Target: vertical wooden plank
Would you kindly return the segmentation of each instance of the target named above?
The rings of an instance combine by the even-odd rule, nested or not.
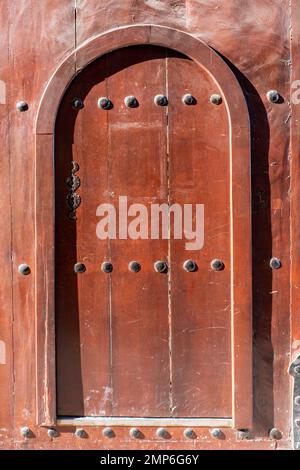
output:
[[[111,241],[111,256],[116,268],[112,277],[112,351],[113,415],[130,416],[169,416],[169,345],[168,302],[168,279],[166,274],[159,274],[154,271],[154,263],[159,260],[167,260],[168,240],[134,239]],[[119,50],[111,56],[110,72],[117,72],[108,79],[108,90],[115,106],[109,116],[109,129],[110,190],[113,195],[112,200],[116,205],[119,196],[128,196],[128,207],[133,203],[143,204],[151,214],[151,203],[160,204],[167,201],[166,162],[167,149],[165,108],[154,105],[155,94],[166,94],[165,61],[165,52],[163,48],[143,47],[133,47],[126,50]],[[131,95],[137,96],[140,105],[136,108],[125,108],[124,97]],[[130,261],[138,261],[141,265],[141,271],[137,273],[129,272],[128,265]],[[150,217],[148,217],[149,224],[148,231],[150,238]],[[128,217],[129,222],[134,218]]]
[[[187,13],[187,25],[190,32],[202,39],[221,53],[233,65],[233,69],[245,93],[249,109],[252,134],[252,215],[253,287],[254,401],[255,427],[257,432],[264,433],[275,425],[283,431],[284,438],[288,438],[289,428],[288,411],[290,406],[289,381],[287,373],[289,362],[290,318],[289,305],[290,301],[289,268],[290,258],[289,245],[290,241],[289,196],[289,129],[291,121],[289,102],[290,60],[289,42],[290,38],[290,9],[288,0],[232,2],[224,2],[201,0],[188,0]],[[270,104],[266,97],[267,90],[278,89],[284,100],[278,104]],[[268,267],[271,256],[279,257],[282,262],[282,269],[274,272]],[[251,44],[251,57],[249,53],[249,44]]]
[[[2,190],[0,202],[1,229],[0,234],[0,258],[2,269],[2,276],[0,288],[0,301],[1,305],[0,314],[0,389],[1,398],[0,417],[0,440],[2,443],[6,442],[8,447],[13,424],[13,362],[12,339],[12,285],[11,262],[12,257],[11,246],[11,206],[10,183],[10,155],[8,135],[9,125],[9,105],[8,82],[10,77],[8,65],[8,32],[9,28],[8,17],[9,8],[8,1],[3,1],[0,5],[0,39],[2,46],[2,53],[0,59],[0,132],[2,145],[0,151],[1,170],[0,179],[0,183]]]
[[[232,417],[231,344],[231,298],[230,285],[231,281],[230,212],[230,131],[226,109],[224,103],[218,106],[210,104],[210,96],[220,91],[206,72],[190,59],[171,56],[168,60],[170,171],[170,204],[192,204],[192,228],[186,227],[187,233],[197,228],[197,237],[200,244],[202,234],[204,246],[197,247],[194,239],[194,249],[187,249],[188,240],[184,235],[182,240],[171,240],[170,246],[171,270],[172,371],[172,416],[211,417]],[[196,272],[184,272],[183,265],[188,258],[194,260],[198,266]],[[211,261],[217,258],[222,260],[225,266],[224,270],[215,273],[211,268]],[[196,101],[194,105],[188,106],[182,103],[182,98],[187,92],[193,95]],[[196,212],[196,205],[203,205],[204,212],[203,221]],[[251,341],[251,337],[244,340]]]
[[[291,17],[292,27],[291,41],[292,64],[291,87],[292,122],[291,129],[291,255],[291,310],[292,317],[291,320],[291,349],[292,359],[299,355],[300,351],[300,318],[299,314],[300,304],[300,276],[299,272],[300,254],[300,238],[299,234],[300,220],[300,190],[299,186],[300,174],[300,77],[300,56],[299,52],[300,30],[300,16],[299,5],[297,1],[292,1]]]
[[[101,271],[102,262],[111,260],[108,240],[98,240],[96,233],[97,224],[100,219],[96,216],[98,205],[110,202],[108,183],[107,127],[108,111],[98,109],[98,99],[107,94],[107,60],[105,56],[85,69],[74,81],[68,90],[61,105],[56,125],[56,285],[56,321],[58,414],[64,416],[103,416],[111,414],[110,320],[109,316],[110,302],[110,275]],[[71,176],[71,161],[79,164],[75,176],[80,178],[80,185],[76,191],[81,198],[81,203],[76,212],[77,221],[69,219],[67,178]],[[82,99],[84,103],[84,108],[77,111],[71,108],[75,97]],[[75,275],[74,265],[78,262],[84,263],[87,272]]]
[[[12,213],[13,247],[14,254],[13,265],[13,281],[15,376],[15,414],[16,418],[15,425],[16,434],[19,438],[19,428],[25,425],[33,426],[36,420],[35,411],[35,399],[36,395],[35,382],[35,298],[34,294],[35,280],[35,231],[34,227],[35,217],[35,200],[34,196],[35,182],[35,153],[34,130],[37,109],[45,85],[60,61],[74,46],[74,0],[48,0],[37,2],[21,0],[9,3],[9,18],[10,30],[9,51],[10,79],[9,89],[10,99],[10,124],[9,143],[11,151]],[[33,269],[31,275],[24,278],[17,273],[17,266],[24,261]],[[23,114],[17,111],[15,105],[20,99],[28,102],[29,110]],[[31,24],[31,34],[25,34],[24,29]]]
[[[36,319],[36,365],[36,388],[35,392],[36,400],[36,422],[45,425],[51,425],[55,424],[56,410],[55,364],[55,340],[54,295],[45,295],[44,286],[38,285],[40,277],[36,277]],[[53,184],[46,184],[50,180],[54,180],[52,149],[53,135],[38,135],[36,141],[36,152],[44,161],[43,169],[36,164],[36,215],[35,222],[40,231],[36,233],[36,262],[32,272],[44,273],[43,283],[47,284],[48,292],[54,293],[54,230],[52,216],[54,212],[54,199]]]

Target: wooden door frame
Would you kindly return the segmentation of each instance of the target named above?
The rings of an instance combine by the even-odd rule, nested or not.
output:
[[[250,168],[251,160],[249,115],[243,92],[233,72],[218,54],[206,44],[188,33],[167,27],[156,25],[131,25],[108,31],[86,41],[64,60],[51,77],[41,99],[37,115],[35,133],[36,140],[35,195],[36,222],[35,237],[36,258],[35,267],[36,278],[35,293],[36,362],[37,422],[39,426],[52,426],[57,423],[56,402],[55,339],[55,281],[54,277],[55,255],[55,239],[54,235],[55,219],[54,133],[56,117],[60,102],[69,84],[83,68],[101,56],[117,49],[135,45],[155,45],[175,50],[187,56],[208,72],[220,90],[227,110],[230,133],[230,184],[231,274],[231,333],[232,355],[232,416],[230,422],[235,429],[251,428],[253,407],[252,376],[252,283],[251,268],[252,264],[251,241],[251,197]],[[211,419],[211,426],[215,426],[215,422]],[[211,367],[220,367],[217,363]]]

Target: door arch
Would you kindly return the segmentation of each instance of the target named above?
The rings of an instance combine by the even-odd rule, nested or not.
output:
[[[38,422],[44,425],[53,425],[56,419],[55,380],[55,363],[54,359],[55,341],[55,278],[54,273],[55,259],[54,240],[55,214],[54,203],[55,179],[53,170],[55,121],[60,102],[69,84],[80,71],[104,54],[129,47],[144,45],[171,49],[188,57],[208,76],[222,96],[228,121],[228,195],[230,203],[230,306],[231,380],[231,404],[230,423],[237,428],[246,428],[250,426],[252,413],[252,363],[251,340],[251,243],[250,208],[250,134],[247,109],[242,91],[232,72],[218,54],[205,44],[186,33],[165,27],[150,25],[137,25],[117,29],[101,35],[85,43],[67,58],[52,77],[44,93],[39,109],[36,127],[36,303]]]

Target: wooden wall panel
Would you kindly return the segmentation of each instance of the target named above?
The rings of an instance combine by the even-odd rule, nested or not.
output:
[[[10,438],[13,425],[13,364],[12,341],[12,284],[11,261],[12,257],[11,244],[11,217],[10,172],[10,157],[8,134],[9,125],[8,112],[9,106],[8,83],[9,78],[8,65],[8,45],[9,25],[7,21],[8,11],[8,2],[0,2],[0,41],[3,45],[0,60],[0,132],[1,138],[0,159],[1,163],[0,182],[1,187],[0,212],[1,221],[0,238],[0,261],[2,269],[0,288],[0,395],[2,404],[0,408],[0,449]]]
[[[255,421],[262,431],[275,425],[283,431],[287,439],[289,431],[288,410],[290,403],[289,379],[286,373],[290,359],[288,354],[289,340],[289,209],[289,142],[290,108],[289,104],[290,40],[289,29],[290,19],[289,2],[279,0],[263,2],[259,1],[233,2],[203,1],[191,0],[189,11],[190,18],[189,27],[194,34],[203,39],[227,58],[232,64],[246,95],[251,117],[252,140],[253,258],[253,279],[254,351],[255,371],[254,375],[255,413]],[[283,102],[277,105],[269,104],[266,98],[266,91],[276,88],[283,97]],[[282,260],[282,269],[275,272],[270,270],[268,263],[272,255]]]
[[[292,329],[291,334],[292,339],[291,348],[292,360],[300,354],[300,317],[299,313],[300,307],[300,276],[299,272],[300,258],[300,207],[299,203],[300,199],[300,108],[300,56],[299,52],[300,34],[300,15],[299,2],[293,0],[292,5],[292,55],[293,65],[291,79],[291,101],[293,116],[291,134],[292,155],[291,164],[291,251],[293,255],[292,259],[291,284]]]
[[[34,272],[28,278],[21,278],[17,272],[17,265],[25,261],[34,267],[34,153],[33,130],[37,107],[46,82],[60,62],[74,47],[94,35],[116,26],[138,22],[163,24],[188,31],[214,47],[236,67],[235,71],[246,94],[251,116],[253,135],[253,242],[255,393],[255,412],[256,433],[265,437],[269,428],[275,425],[283,432],[283,440],[278,443],[279,448],[286,446],[290,424],[290,389],[288,373],[290,329],[289,262],[291,253],[295,258],[292,273],[293,313],[293,333],[292,354],[296,352],[299,343],[298,302],[298,201],[297,178],[299,170],[298,156],[298,108],[294,106],[295,124],[293,138],[292,185],[290,189],[290,172],[289,127],[291,122],[289,101],[291,60],[290,53],[290,26],[291,16],[289,0],[236,0],[232,2],[216,0],[157,1],[105,0],[2,0],[0,7],[2,51],[6,51],[0,58],[1,80],[7,80],[7,104],[0,103],[0,113],[5,113],[8,106],[7,121],[1,121],[1,197],[0,208],[4,215],[0,236],[3,264],[0,319],[1,335],[6,338],[8,362],[12,360],[9,346],[12,330],[9,326],[11,315],[11,298],[13,285],[16,407],[16,445],[38,446],[35,440],[25,441],[19,437],[19,427],[27,424],[34,427],[35,418],[34,363]],[[293,79],[297,79],[299,67],[298,43],[299,35],[299,1],[292,0],[294,33]],[[1,396],[12,396],[12,372],[0,365]],[[264,94],[275,87],[284,98],[282,103],[274,105],[268,103]],[[7,427],[12,415],[12,409],[0,407],[0,430]],[[271,272],[267,263],[272,255],[281,258],[282,269]],[[16,111],[15,102],[23,98],[29,102],[29,112],[22,114]],[[289,200],[292,196],[292,248],[290,253],[290,238]],[[10,206],[9,189],[9,172],[11,176],[12,220],[6,209]],[[12,267],[9,262],[11,256],[10,226],[13,232]],[[66,446],[76,446],[71,439]],[[11,268],[13,268],[13,283],[11,284]]]
[[[34,266],[35,262],[34,243],[35,234],[34,225],[35,216],[34,209],[34,154],[34,127],[38,105],[44,88],[49,78],[62,58],[74,47],[74,0],[44,0],[40,2],[21,0],[16,2],[8,2],[9,12],[7,19],[10,25],[9,36],[9,75],[10,117],[9,138],[11,174],[12,219],[13,243],[13,280],[14,336],[15,392],[15,440],[20,439],[20,427],[28,425],[32,427],[36,421],[35,410],[35,329],[34,306]],[[18,265],[24,262],[32,267],[32,275],[25,277],[18,274]],[[29,103],[29,110],[23,114],[16,110],[16,103],[19,99]]]

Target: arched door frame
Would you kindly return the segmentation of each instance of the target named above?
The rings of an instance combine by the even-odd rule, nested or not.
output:
[[[55,308],[54,301],[55,291],[54,268],[55,264],[54,241],[55,206],[54,202],[55,190],[54,167],[54,131],[57,112],[64,93],[70,83],[81,70],[100,56],[118,49],[135,45],[154,45],[172,49],[186,55],[209,73],[222,93],[228,116],[230,132],[230,140],[231,268],[231,312],[232,372],[232,416],[229,421],[231,426],[237,428],[250,428],[252,420],[252,341],[251,230],[250,150],[250,131],[248,111],[243,93],[235,76],[228,66],[216,52],[202,41],[185,32],[158,25],[130,25],[103,33],[85,42],[65,59],[49,80],[40,102],[36,123],[36,260],[35,268],[36,280],[36,326],[37,382],[37,421],[39,425],[50,426],[56,424],[55,375]],[[212,358],[212,367],[219,367],[218,363],[214,364]],[[215,425],[213,419],[211,425]]]

